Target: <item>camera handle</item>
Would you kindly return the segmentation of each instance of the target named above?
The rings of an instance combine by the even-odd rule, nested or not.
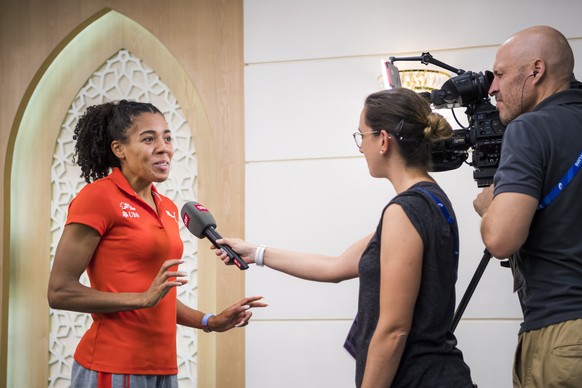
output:
[[[452,332],[454,332],[461,318],[474,291],[492,256],[485,248],[483,256],[461,300],[454,315],[450,330]]]
[[[434,58],[428,51],[420,56],[408,57],[389,57],[390,64],[392,64],[396,61],[420,61],[423,65],[428,65],[429,63],[450,71],[459,75],[466,73],[464,70],[455,68],[438,60],[434,59]]]

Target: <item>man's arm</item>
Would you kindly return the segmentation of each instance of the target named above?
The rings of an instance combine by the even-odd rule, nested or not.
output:
[[[487,204],[486,197],[491,195],[493,188],[484,189],[482,194],[475,200],[474,205],[477,212],[482,215],[481,232],[482,238],[487,249],[495,258],[502,259],[508,257],[519,249],[526,241],[531,223],[538,206],[538,200],[530,195],[510,192],[501,193],[497,195]]]

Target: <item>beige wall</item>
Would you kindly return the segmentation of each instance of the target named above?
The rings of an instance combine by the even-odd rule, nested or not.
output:
[[[0,386],[5,386],[8,377],[19,386],[42,386],[46,383],[48,348],[45,352],[41,346],[48,346],[48,307],[45,296],[49,257],[48,239],[42,237],[48,233],[36,219],[26,224],[20,221],[16,226],[14,209],[36,209],[48,213],[50,197],[50,170],[41,166],[51,164],[48,157],[52,152],[57,129],[36,130],[40,137],[31,143],[30,166],[40,166],[23,171],[18,161],[13,160],[17,135],[25,113],[34,91],[51,63],[75,35],[94,20],[111,9],[133,20],[152,34],[156,43],[160,43],[172,58],[152,60],[159,66],[154,68],[164,79],[178,98],[189,122],[202,123],[194,134],[199,160],[199,199],[213,210],[216,219],[229,220],[220,226],[224,234],[243,235],[244,215],[244,188],[242,0],[208,1],[175,0],[164,2],[152,0],[110,1],[88,0],[78,1],[2,0],[0,17],[0,144],[1,176],[0,239],[2,247],[0,302]],[[237,330],[229,333],[201,336],[199,347],[199,385],[205,387],[244,386],[244,330]],[[205,311],[220,311],[244,295],[244,278],[241,273],[218,266],[202,242],[199,257],[199,308]],[[130,31],[112,29],[112,44],[131,46],[146,57],[161,52],[144,34],[134,34]],[[54,96],[54,111],[47,109],[47,115],[58,116],[59,110],[68,103],[66,91],[75,87],[75,74],[63,74],[63,94]],[[80,56],[76,59],[80,73],[104,50],[102,46],[89,49],[91,60]],[[34,185],[25,190],[17,186],[10,188],[14,172],[23,173]],[[25,244],[14,236],[16,229],[29,232],[36,244]],[[9,301],[30,304],[16,309],[25,312],[15,321]],[[25,357],[27,362],[22,364],[14,361]],[[11,346],[16,338],[20,340],[18,346]],[[15,365],[7,372],[7,364]],[[35,339],[27,342],[28,334]],[[40,214],[39,219],[49,218]]]

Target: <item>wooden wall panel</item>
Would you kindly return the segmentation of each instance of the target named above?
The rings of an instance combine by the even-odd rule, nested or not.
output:
[[[48,239],[31,233],[24,222],[17,227],[11,224],[11,209],[43,210],[40,205],[18,203],[19,207],[11,207],[27,193],[10,192],[11,172],[20,171],[26,162],[33,166],[26,171],[26,177],[34,183],[34,202],[47,204],[50,199],[50,172],[36,166],[52,153],[51,130],[46,131],[46,138],[30,139],[31,159],[13,160],[16,136],[34,89],[51,62],[69,41],[94,18],[112,9],[135,21],[154,35],[172,55],[197,93],[180,82],[180,77],[164,79],[183,105],[188,122],[204,121],[203,133],[194,134],[199,152],[199,198],[221,222],[220,229],[223,234],[244,235],[244,170],[242,0],[174,0],[166,2],[151,0],[84,0],[80,1],[2,0],[0,18],[0,158],[2,162],[0,194],[3,205],[0,209],[0,236],[2,248],[0,302],[0,386],[4,386],[8,375],[20,386],[42,386],[46,384],[46,352],[42,350],[48,331],[48,306],[44,295],[48,273]],[[228,333],[201,336],[199,346],[199,387],[244,387],[244,330],[234,330]],[[202,242],[199,257],[199,306],[201,310],[217,312],[244,296],[244,274],[232,269],[226,270],[213,257]],[[35,339],[18,345],[18,357],[29,355],[27,362],[7,372],[10,345],[8,341],[9,301],[21,300],[22,296],[8,290],[26,290],[25,282],[30,285],[26,300],[32,301],[21,327]],[[76,71],[80,74],[62,75],[63,90],[54,96],[54,110],[46,110],[47,122],[57,122],[59,109],[69,103],[68,95],[72,80],[94,69],[91,61],[79,54]],[[142,35],[123,30],[121,39],[136,49],[145,61],[157,64],[156,71],[160,75],[171,74],[173,63],[155,58],[156,52]],[[22,236],[27,233],[37,243],[26,247]],[[43,215],[29,220],[29,225],[45,224]],[[96,55],[107,47],[88,47]],[[198,95],[203,106],[202,113],[195,103]],[[15,326],[20,322],[10,320]]]

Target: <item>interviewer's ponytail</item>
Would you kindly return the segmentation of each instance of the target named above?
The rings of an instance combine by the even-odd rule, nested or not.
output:
[[[432,112],[429,102],[418,94],[411,90],[403,88],[397,88],[377,92],[370,95],[366,98],[365,105],[366,110],[365,117],[366,124],[377,132],[384,130],[393,135],[398,142],[401,154],[407,166],[416,166],[429,167],[433,142],[451,137],[454,131],[444,117],[437,113]]]
[[[446,139],[451,137],[452,133],[452,129],[450,125],[446,119],[441,115],[431,111],[427,117],[428,124],[424,131],[425,137],[433,142]]]

